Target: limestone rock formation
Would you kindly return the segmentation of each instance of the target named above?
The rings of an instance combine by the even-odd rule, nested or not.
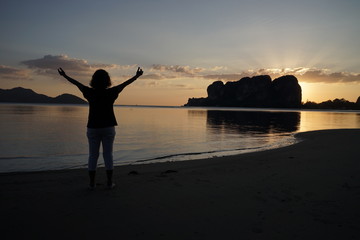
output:
[[[301,105],[301,88],[295,76],[289,75],[280,77],[272,81],[269,75],[260,75],[262,76],[246,77],[234,82],[228,82],[225,84],[221,81],[216,81],[207,87],[208,98],[190,98],[185,106],[212,106],[235,107],[265,107],[288,108],[299,108]]]
[[[291,75],[286,75],[288,76],[283,76],[276,79],[272,82],[271,87],[271,97],[270,99],[271,103],[271,107],[288,108],[297,108],[301,107],[302,91],[300,86],[296,77]]]

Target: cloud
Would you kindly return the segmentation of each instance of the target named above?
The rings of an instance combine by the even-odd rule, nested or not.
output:
[[[72,71],[77,71],[81,72],[85,71],[85,72],[89,70],[90,66],[86,60],[78,59],[72,59],[65,55],[54,56],[52,55],[47,55],[42,58],[23,61],[20,63],[26,65],[27,67],[31,69],[42,70],[55,70],[61,66],[65,69]]]
[[[189,76],[192,76],[201,72],[205,70],[204,68],[197,67],[193,68],[189,66],[171,65],[165,65],[157,64],[153,64],[150,70],[150,71],[154,71],[167,72],[172,72]]]
[[[2,79],[19,80],[28,79],[29,77],[29,71],[24,69],[21,69],[3,65],[0,65],[0,78]]]
[[[327,69],[307,68],[302,67],[298,67],[298,68],[266,69],[249,70],[238,73],[214,74],[204,75],[203,78],[211,80],[236,81],[244,77],[250,77],[258,75],[270,75],[274,79],[284,75],[293,75],[297,77],[300,82],[315,83],[360,83],[360,73],[338,72],[332,72]]]
[[[267,69],[263,71],[268,74],[277,77],[283,75],[295,75],[300,82],[315,83],[360,83],[360,73],[340,72],[332,72],[328,69],[308,68],[298,67],[300,68],[271,69]]]
[[[153,64],[148,70],[149,74],[145,74],[142,78],[144,79],[159,80],[169,79],[190,78],[203,78],[202,74],[208,73],[212,73],[218,71],[223,71],[227,70],[227,68],[223,66],[217,66],[209,68],[197,67],[174,65]]]
[[[202,78],[210,80],[230,81],[235,81],[239,80],[244,77],[248,77],[252,75],[253,74],[249,74],[244,72],[242,73],[238,73],[220,74],[214,74],[206,75],[202,76]]]
[[[310,70],[299,76],[299,79],[304,82],[312,83],[316,82],[327,83],[360,83],[360,74],[358,73],[338,72],[328,72],[327,70],[323,70],[313,69],[315,70]]]
[[[297,77],[300,82],[317,83],[360,83],[360,73],[338,72],[332,72],[327,69],[309,68],[304,67],[290,68],[270,68],[252,69],[239,72],[231,72],[226,68],[228,67],[218,66],[208,68],[174,65],[153,64],[148,71],[150,74],[145,74],[142,78],[156,81],[159,80],[164,80],[184,78],[199,79],[203,79],[215,81],[217,80],[224,81],[237,81],[244,77],[250,77],[260,75],[270,75],[274,79],[286,75],[293,75]]]
[[[158,73],[154,73],[146,74],[146,73],[140,78],[144,79],[157,80],[161,80],[165,79],[174,78],[174,76],[167,76],[163,74]]]
[[[37,59],[23,61],[20,63],[35,71],[36,74],[48,75],[53,76],[58,76],[57,70],[59,67],[63,68],[66,72],[78,77],[87,76],[92,75],[94,71],[101,68],[106,70],[115,69],[127,70],[135,67],[135,65],[127,65],[105,64],[98,63],[90,64],[87,60],[81,59],[71,58],[66,55],[45,55],[44,57]]]

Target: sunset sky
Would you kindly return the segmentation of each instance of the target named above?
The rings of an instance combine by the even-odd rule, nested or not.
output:
[[[56,68],[61,67],[72,77],[87,85],[95,69],[103,68],[109,72],[114,84],[119,84],[134,75],[138,65],[144,69],[144,75],[122,93],[116,104],[161,105],[184,105],[189,97],[206,97],[206,87],[215,80],[234,81],[246,76],[269,74],[274,79],[282,75],[292,74],[298,78],[303,91],[303,101],[309,100],[317,102],[338,98],[343,98],[355,102],[360,93],[360,0],[239,0],[204,1],[192,0],[144,0],[114,1],[76,0],[66,1],[34,0],[30,1],[0,0],[0,24],[1,28],[0,49],[0,88],[7,89],[19,86],[32,89],[36,92],[52,96],[68,93],[82,96],[76,88],[58,75]]]

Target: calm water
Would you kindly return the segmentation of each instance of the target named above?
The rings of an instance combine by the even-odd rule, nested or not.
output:
[[[295,143],[294,134],[298,132],[323,129],[352,128],[360,128],[360,112],[306,111],[289,111],[250,109],[235,109],[163,107],[123,107],[115,107],[115,111],[119,125],[116,129],[117,135],[114,145],[114,161],[116,165],[166,161],[188,160],[208,157],[229,155],[284,146]],[[88,146],[86,136],[87,106],[67,105],[36,105],[0,104],[0,172],[29,171],[86,167]],[[98,161],[102,166],[102,157]]]

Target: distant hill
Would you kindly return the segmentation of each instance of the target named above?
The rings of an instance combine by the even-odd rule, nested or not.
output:
[[[84,104],[88,103],[84,100],[76,96],[69,94],[63,94],[56,97],[55,98],[51,97],[41,94],[39,94],[30,89],[26,89],[21,87],[15,87],[17,88],[9,89],[0,89],[0,102],[23,103],[45,103],[68,104]]]

